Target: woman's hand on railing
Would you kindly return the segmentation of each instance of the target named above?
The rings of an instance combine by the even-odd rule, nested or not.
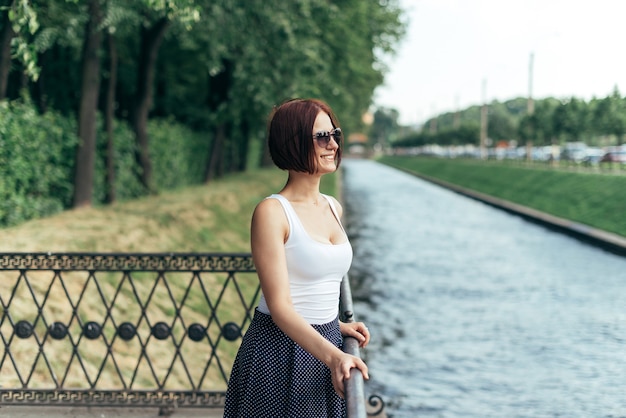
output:
[[[340,330],[341,334],[345,337],[352,337],[356,339],[359,343],[359,347],[363,348],[369,343],[370,339],[370,334],[368,329],[363,322],[347,322],[349,323],[340,322]]]
[[[351,369],[356,368],[360,371],[364,379],[369,379],[368,371],[368,367],[359,357],[349,354],[341,352],[339,356],[333,358],[329,367],[331,371],[332,381],[334,389],[340,397],[345,398],[345,394],[344,381],[350,379]]]

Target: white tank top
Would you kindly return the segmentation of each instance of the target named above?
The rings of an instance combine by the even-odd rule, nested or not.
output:
[[[274,194],[268,197],[277,199],[283,207],[289,223],[289,235],[285,244],[285,251],[292,303],[296,311],[310,324],[323,324],[333,321],[338,315],[340,284],[343,277],[349,270],[353,256],[352,247],[348,241],[336,245],[317,241],[309,236],[292,206],[286,198],[278,194]],[[263,294],[261,294],[258,310],[266,314],[271,314],[268,307]],[[332,200],[327,195],[322,195],[327,201],[332,211],[343,230],[338,214]]]

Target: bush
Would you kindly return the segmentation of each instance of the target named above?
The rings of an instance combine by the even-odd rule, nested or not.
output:
[[[148,131],[150,138],[150,149],[153,171],[153,180],[157,190],[164,190],[202,183],[204,179],[204,170],[208,155],[210,142],[207,134],[193,131],[187,127],[169,120],[162,119],[149,121]]]
[[[50,215],[66,208],[71,202],[73,190],[72,177],[75,147],[78,142],[75,132],[77,131],[75,120],[63,116],[53,111],[40,115],[32,103],[25,101],[5,102],[0,103],[0,226],[9,226],[32,218]]]
[[[78,142],[76,120],[53,111],[49,111],[42,115],[28,99],[10,102],[0,102],[0,227],[11,226],[27,220],[51,215],[71,207],[73,199],[74,164]],[[154,180],[157,190],[167,190],[202,183],[210,142],[206,133],[196,132],[172,120],[150,120],[148,126],[150,138]],[[117,201],[129,200],[146,194],[138,175],[135,134],[127,123],[116,121],[114,129],[115,191]],[[100,118],[98,123],[97,152],[94,175],[93,204],[105,203],[106,194],[106,161],[107,137]]]
[[[116,121],[114,125],[113,137],[115,176],[114,184],[116,196],[116,200],[122,201],[136,198],[145,194],[145,191],[138,178],[137,169],[135,158],[136,143],[134,133],[128,124],[124,122]],[[98,130],[97,145],[97,154],[95,162],[94,185],[93,200],[94,204],[105,203],[106,197],[106,162],[107,140],[106,132],[103,127],[99,126]]]

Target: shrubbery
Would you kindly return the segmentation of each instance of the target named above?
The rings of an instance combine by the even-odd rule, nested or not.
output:
[[[11,226],[30,219],[47,216],[71,207],[73,195],[74,173],[74,164],[78,142],[76,119],[51,111],[41,115],[34,105],[27,100],[0,102],[0,227]],[[151,156],[156,190],[166,190],[202,182],[210,142],[207,134],[195,132],[171,120],[153,120],[149,121],[149,132],[151,139]],[[138,168],[135,158],[135,136],[127,123],[118,121],[114,130],[115,188],[117,200],[126,200],[138,197],[146,193],[138,179]],[[94,205],[104,203],[106,194],[106,163],[105,159],[107,143],[106,133],[99,123],[93,198]]]
[[[151,155],[153,167],[153,181],[157,190],[164,190],[202,183],[204,178],[204,170],[208,157],[210,140],[207,133],[195,132],[183,125],[177,124],[171,120],[157,120],[151,119],[148,128],[151,144]]]
[[[27,101],[18,101],[9,103],[5,102],[0,103],[0,226],[13,225],[26,220],[49,215],[62,210],[70,205],[73,191],[72,180],[74,154],[77,141],[77,129],[75,120],[58,114],[53,111],[40,115],[32,104]]]

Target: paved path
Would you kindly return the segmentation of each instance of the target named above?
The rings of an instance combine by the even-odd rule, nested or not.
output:
[[[122,417],[145,418],[160,418],[159,409],[155,408],[128,408],[124,407],[112,408],[80,407],[62,407],[42,406],[34,407],[6,406],[0,408],[0,417],[5,418],[38,418],[42,417],[49,418],[113,418]],[[215,408],[181,408],[176,410],[169,416],[172,418],[221,418],[223,415],[223,409]]]
[[[130,408],[120,407],[116,408],[74,407],[50,407],[46,406],[34,407],[5,406],[0,408],[0,417],[5,418],[116,418],[126,417],[139,418],[162,418],[159,414],[159,410],[154,408]],[[174,411],[169,417],[174,418],[223,418],[223,409],[217,408],[181,408]],[[383,410],[376,418],[386,418],[386,414]]]

